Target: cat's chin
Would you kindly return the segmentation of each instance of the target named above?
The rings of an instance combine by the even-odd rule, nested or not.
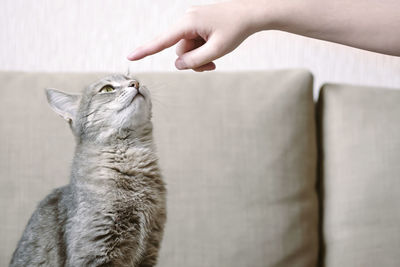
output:
[[[126,97],[121,97],[120,103],[121,107],[117,111],[120,112],[131,107],[135,105],[142,105],[138,103],[144,102],[142,103],[147,103],[149,98],[149,92],[147,88],[142,86],[143,87],[137,88],[139,89],[134,88],[128,91],[125,92],[128,92],[123,95]],[[141,108],[137,108],[138,111]]]
[[[130,108],[136,104],[137,103],[141,101],[145,101],[144,97],[140,94],[134,94],[129,101],[125,101],[127,102],[123,104],[122,105],[118,110],[118,113]]]

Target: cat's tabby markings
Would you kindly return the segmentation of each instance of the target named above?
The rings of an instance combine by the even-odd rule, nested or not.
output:
[[[71,171],[70,184],[56,189],[41,202],[29,221],[11,261],[10,266],[140,266],[155,266],[166,219],[166,191],[160,172],[152,138],[151,103],[149,91],[132,78],[122,75],[113,75],[96,82],[85,89],[81,95],[72,95],[51,89],[46,90],[48,101],[52,108],[69,123],[77,143]]]

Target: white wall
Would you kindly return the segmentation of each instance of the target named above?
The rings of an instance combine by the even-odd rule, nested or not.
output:
[[[152,38],[157,34],[165,30],[192,5],[214,2],[207,0],[103,0],[47,0],[0,0],[0,70],[53,71],[126,71],[128,67],[134,72],[153,71],[174,71],[175,50],[171,48],[161,53],[138,62],[128,62],[125,57],[133,48]],[[316,88],[326,82],[336,82],[383,86],[400,88],[400,58],[381,55],[335,44],[305,38],[281,32],[268,31],[253,35],[231,54],[216,61],[217,69],[225,71],[238,70],[262,70],[266,69],[302,67],[309,69],[314,73]],[[316,24],[318,19],[316,13]]]

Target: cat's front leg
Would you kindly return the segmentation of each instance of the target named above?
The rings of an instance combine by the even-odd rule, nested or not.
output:
[[[143,255],[143,257],[138,267],[151,267],[156,266],[160,247],[163,236],[164,226],[166,219],[165,207],[155,217],[155,221],[154,221],[149,234],[149,238],[146,241],[146,249]]]

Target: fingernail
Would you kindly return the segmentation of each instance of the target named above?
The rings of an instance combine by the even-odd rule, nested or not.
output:
[[[138,51],[136,50],[134,51],[130,54],[129,54],[127,58],[130,60],[134,60],[138,54]]]
[[[184,61],[181,59],[177,59],[175,65],[178,69],[182,70],[183,69],[187,69],[187,67],[185,65]]]

